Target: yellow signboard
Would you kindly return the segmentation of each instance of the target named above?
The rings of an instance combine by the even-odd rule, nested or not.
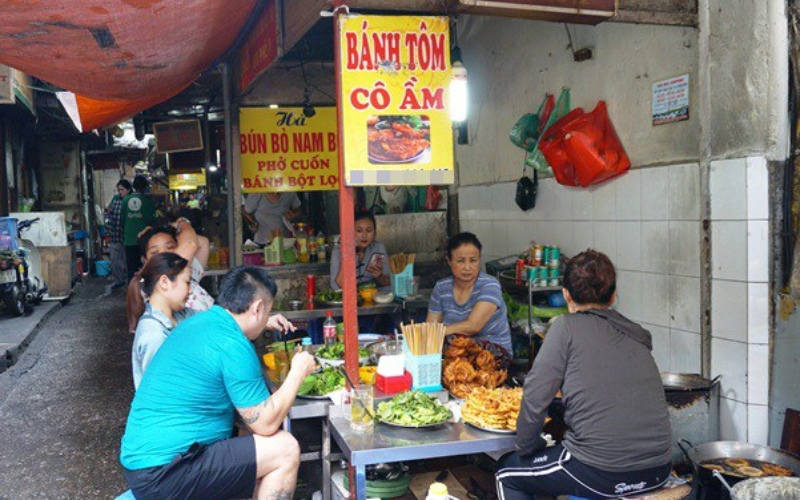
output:
[[[169,175],[169,190],[192,190],[206,186],[206,178],[205,171],[203,170],[199,173],[190,173]]]
[[[402,185],[447,184],[454,182],[452,124],[447,111],[448,87],[451,76],[449,41],[449,21],[447,17],[345,15],[339,18],[341,59],[340,68],[342,85],[339,100],[342,105],[346,184],[351,186],[368,185]]]
[[[239,143],[241,155],[243,193],[332,190],[338,188],[338,145],[336,108],[331,107],[317,107],[313,117],[306,117],[301,108],[240,108],[240,132]]]

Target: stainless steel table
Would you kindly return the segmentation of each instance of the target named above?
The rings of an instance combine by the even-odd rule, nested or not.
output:
[[[291,310],[279,302],[273,308],[273,313],[279,313],[291,321],[324,318],[327,312],[331,311],[334,316],[341,317],[343,314],[343,307],[325,307],[315,305],[309,308],[305,308],[298,310]],[[359,306],[357,309],[358,316],[365,316],[385,314],[393,314],[401,311],[401,305],[396,303],[390,303],[388,304],[371,304]]]
[[[463,423],[449,424],[431,428],[409,429],[377,424],[371,433],[359,433],[352,430],[347,420],[339,416],[329,415],[329,427],[332,438],[336,441],[355,470],[356,498],[360,500],[366,500],[366,466],[379,463],[384,463],[497,451],[510,451],[514,449],[516,435],[498,434],[478,430]]]

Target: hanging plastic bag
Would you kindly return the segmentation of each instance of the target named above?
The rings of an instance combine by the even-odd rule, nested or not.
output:
[[[519,208],[525,211],[532,210],[535,206],[538,189],[538,176],[536,170],[533,171],[533,180],[524,174],[517,183],[515,201]]]
[[[537,141],[555,105],[555,100],[553,94],[546,94],[536,113],[528,113],[522,116],[512,128],[509,137],[513,144],[530,152],[535,150]]]
[[[579,108],[572,111],[546,131],[539,143],[539,148],[551,166],[557,181],[563,185],[584,187],[600,183],[622,174],[630,168],[630,161],[609,118],[606,103],[601,100],[593,111],[586,113]]]
[[[563,87],[555,106],[546,121],[541,125],[539,138],[534,149],[530,151],[525,160],[525,165],[531,167],[537,171],[545,175],[550,176],[554,175],[553,171],[538,146],[538,145],[548,128],[569,113],[571,106],[570,88]]]
[[[430,211],[436,210],[441,202],[442,196],[440,192],[438,187],[432,186],[427,186],[425,203],[424,204],[424,209]]]

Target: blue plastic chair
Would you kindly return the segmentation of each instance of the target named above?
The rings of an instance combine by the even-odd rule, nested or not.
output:
[[[131,490],[127,490],[115,499],[116,500],[136,500]]]

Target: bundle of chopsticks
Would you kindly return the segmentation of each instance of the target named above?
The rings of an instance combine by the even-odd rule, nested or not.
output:
[[[390,269],[392,274],[401,274],[408,264],[413,264],[415,259],[415,254],[398,253],[390,256],[389,261]]]
[[[445,325],[442,323],[413,323],[410,325],[401,324],[401,328],[409,350],[411,354],[418,355],[441,354],[443,347],[445,335]]]

